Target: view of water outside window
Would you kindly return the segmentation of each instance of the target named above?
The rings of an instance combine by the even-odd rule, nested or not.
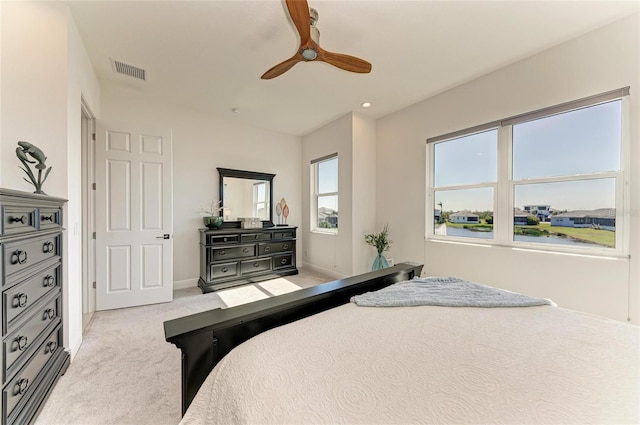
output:
[[[513,126],[514,229],[513,240],[518,241],[591,247],[615,248],[616,214],[616,174],[621,168],[621,100],[609,102],[527,122]],[[554,181],[566,175],[572,180]],[[610,178],[593,178],[598,176]]]
[[[317,227],[321,229],[338,229],[338,158],[335,157],[315,164],[317,168],[316,177],[317,175]]]
[[[616,248],[616,234],[616,188],[621,182],[621,99],[514,125],[512,129],[512,182],[507,182],[513,189],[513,211],[506,211],[502,214],[513,214],[513,241],[605,248]],[[497,163],[498,131],[493,130],[434,144],[434,235],[484,239],[493,239],[494,195],[497,179]]]
[[[494,184],[497,180],[497,154],[498,130],[491,130],[436,144],[434,148],[434,187],[443,189],[434,191],[434,234],[459,237],[493,239]],[[463,188],[447,189],[456,186],[463,186]]]

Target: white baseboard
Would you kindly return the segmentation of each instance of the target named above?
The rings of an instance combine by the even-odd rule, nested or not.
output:
[[[192,279],[188,279],[179,281],[174,281],[173,284],[173,290],[186,289],[197,287],[198,282],[198,278],[190,278]]]
[[[334,270],[327,269],[319,266],[304,262],[303,263],[302,267],[309,269],[328,276],[332,277],[336,279],[342,279],[350,276],[339,273]]]
[[[83,341],[82,335],[81,335],[74,340],[76,341],[70,342],[69,352],[70,350],[70,360],[73,361],[81,346]]]

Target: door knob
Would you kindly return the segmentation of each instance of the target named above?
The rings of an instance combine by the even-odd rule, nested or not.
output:
[[[155,237],[158,239],[170,239],[170,234],[165,234],[162,236]]]

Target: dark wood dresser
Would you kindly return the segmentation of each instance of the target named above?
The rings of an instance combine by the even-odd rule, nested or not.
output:
[[[2,349],[0,356],[2,367],[2,425],[27,424],[32,422],[58,379],[69,365],[70,357],[63,344],[62,301],[62,207],[66,200],[52,197],[5,189],[0,189],[0,276],[2,280]]]
[[[253,229],[225,228],[213,230],[207,229],[200,229],[200,276],[198,284],[203,293],[238,285],[270,279],[281,276],[297,274],[296,261],[296,227],[287,226]]]

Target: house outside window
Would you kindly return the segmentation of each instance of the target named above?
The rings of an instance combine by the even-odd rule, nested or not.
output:
[[[438,211],[438,218],[427,216],[427,238],[467,241],[473,239],[480,243],[560,251],[595,253],[606,255],[625,255],[628,250],[628,236],[624,231],[628,218],[624,212],[629,210],[628,189],[624,185],[628,171],[628,130],[628,87],[592,97],[491,123],[428,140],[428,159],[432,172],[428,174],[428,197],[427,212]],[[484,203],[480,195],[484,190]]]
[[[312,204],[311,209],[311,227],[313,231],[322,233],[337,234],[339,225],[338,216],[338,157],[336,153],[328,156],[311,161]]]

